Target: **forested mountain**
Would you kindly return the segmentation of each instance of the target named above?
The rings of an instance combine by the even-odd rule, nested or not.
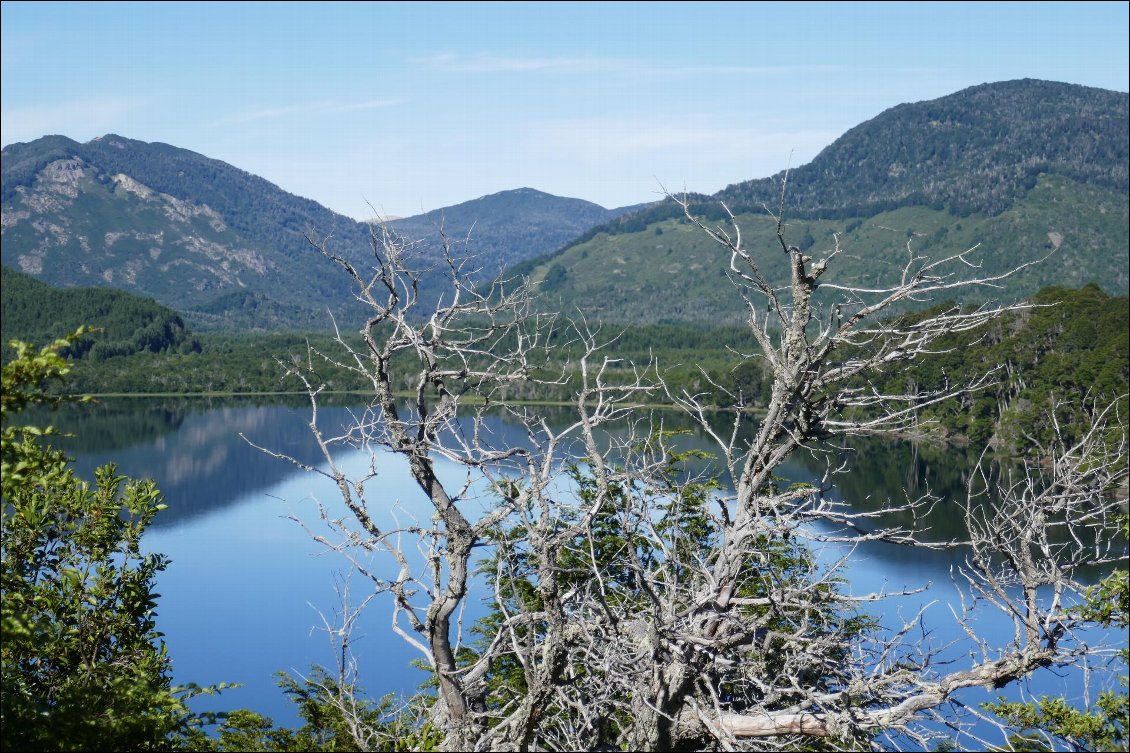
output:
[[[316,203],[287,194],[264,180],[226,164],[183,149],[110,135],[82,144],[57,136],[3,149],[3,263],[57,286],[107,286],[151,296],[195,322],[198,309],[214,314],[217,299],[236,291],[251,290],[280,305],[296,306],[303,314],[288,321],[259,316],[253,327],[304,326],[326,321],[325,308],[340,308],[342,286],[331,264],[309,247],[304,233],[336,231],[345,246],[363,247],[365,233],[350,220],[336,216]]]
[[[200,351],[199,341],[188,333],[180,315],[150,298],[143,298],[118,290],[99,288],[59,289],[4,266],[0,270],[3,295],[0,299],[0,338],[3,342],[4,360],[8,359],[8,341],[16,338],[38,345],[49,343],[70,333],[85,325],[97,329],[90,336],[68,348],[69,355],[100,360],[143,352],[164,353],[178,352],[186,354]]]
[[[993,294],[1017,300],[1050,284],[1077,286],[1094,282],[1111,294],[1125,294],[1128,287],[1128,95],[1054,82],[1023,80],[978,86],[932,101],[900,105],[848,131],[810,163],[790,171],[785,203],[790,241],[817,254],[830,248],[837,233],[843,250],[826,281],[875,282],[902,264],[908,243],[925,254],[947,254],[980,244],[977,260],[990,273],[1055,252]],[[197,329],[257,330],[325,328],[329,308],[341,322],[356,318],[347,280],[307,242],[307,233],[333,236],[333,249],[355,260],[367,256],[370,228],[231,166],[184,149],[110,135],[81,144],[57,135],[3,148],[3,263],[58,286],[117,286],[175,308]],[[522,188],[390,223],[404,237],[421,239],[408,262],[435,268],[440,227],[487,277],[506,267],[542,282],[542,306],[619,322],[740,322],[743,310],[719,275],[729,262],[703,234],[687,225],[672,202],[615,210]],[[738,214],[749,248],[774,248],[773,225],[761,205],[778,203],[783,175],[732,185],[713,196],[691,196],[695,210],[714,221],[722,217],[721,201]],[[781,279],[785,258],[769,253],[764,267],[771,279]],[[435,278],[424,277],[420,294],[424,302],[436,294]]]
[[[308,232],[320,238],[333,234],[333,249],[348,258],[363,259],[369,251],[370,226],[334,213],[315,202],[289,194],[265,180],[220,161],[177,147],[108,135],[82,144],[58,135],[8,146],[2,151],[3,263],[57,286],[110,286],[149,296],[182,312],[195,327],[217,329],[326,328],[328,308],[339,318],[353,319],[348,281],[306,241]],[[485,274],[495,274],[503,265],[551,252],[584,230],[617,214],[590,203],[520,188],[396,223],[401,232],[426,239],[416,250],[421,267],[436,259],[435,243],[427,237],[441,223],[462,240],[473,223],[469,252],[477,253]]]
[[[1026,79],[976,86],[939,99],[896,106],[845,133],[808,164],[790,174],[787,205],[794,210],[819,212],[821,217],[869,216],[901,206],[922,205],[943,208],[958,216],[1001,214],[1035,187],[1040,174],[1060,175],[1080,184],[1126,193],[1128,185],[1128,94],[1063,83]],[[736,211],[759,209],[764,204],[776,205],[780,194],[780,174],[772,178],[748,181],[727,187],[716,196]]]
[[[1094,282],[1109,293],[1125,295],[1128,288],[1128,94],[1046,81],[1022,80],[977,86],[937,100],[899,105],[848,131],[810,162],[789,172],[784,204],[790,242],[817,256],[831,249],[835,232],[844,251],[833,264],[826,281],[874,283],[900,268],[911,248],[937,257],[980,245],[974,258],[986,272],[1000,272],[1051,253],[1050,258],[985,294],[1016,300],[1051,284],[1078,286]],[[609,322],[691,321],[738,322],[744,317],[742,306],[719,275],[729,264],[728,255],[682,219],[682,209],[669,200],[596,227],[561,252],[521,268],[543,283],[545,309],[578,310]],[[764,268],[771,281],[784,280],[786,258],[778,251],[774,224],[764,208],[779,209],[784,174],[733,185],[712,196],[690,195],[693,211],[717,223],[724,218],[723,202],[738,216],[748,249],[765,249]]]
[[[636,206],[610,210],[593,203],[579,199],[558,197],[529,187],[492,194],[477,199],[412,217],[393,220],[389,224],[404,237],[424,242],[430,249],[435,249],[443,236],[460,244],[469,237],[470,248],[482,265],[491,267],[494,273],[518,263],[542,255],[547,250],[556,250],[593,227],[640,208]]]

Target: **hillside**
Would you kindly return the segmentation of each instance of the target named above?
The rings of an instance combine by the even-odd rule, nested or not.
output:
[[[52,342],[86,325],[99,330],[68,349],[69,355],[100,360],[143,352],[162,353],[168,352],[191,353],[199,350],[199,341],[188,333],[180,314],[147,298],[133,296],[123,291],[98,288],[58,289],[5,266],[0,268],[0,282],[3,292],[0,302],[0,339],[3,343],[4,361],[9,357],[8,341],[20,339],[38,346]]]
[[[217,160],[164,144],[151,144],[111,135],[82,144],[57,136],[3,149],[3,263],[58,287],[92,286],[113,287],[152,298],[183,313],[191,323],[210,323],[196,312],[215,313],[217,301],[236,291],[255,291],[277,306],[292,305],[301,313],[285,318],[263,315],[250,322],[254,328],[324,326],[326,306],[341,307],[340,281],[332,265],[308,247],[304,232],[335,227],[347,244],[361,246],[365,237],[352,221],[338,217],[313,202],[287,194],[266,181]]]
[[[451,240],[461,242],[470,236],[472,251],[494,273],[551,250],[555,251],[593,227],[610,221],[639,207],[629,207],[611,210],[581,199],[559,197],[530,188],[522,188],[493,194],[416,216],[390,221],[390,225],[407,238],[422,241],[434,252],[440,242],[440,230]]]
[[[5,147],[2,153],[3,263],[56,286],[110,286],[150,297],[181,312],[192,326],[203,329],[248,330],[328,328],[327,308],[346,321],[358,318],[348,285],[336,267],[309,246],[307,232],[319,237],[333,234],[333,250],[357,261],[369,255],[370,226],[334,213],[312,201],[289,194],[265,180],[227,164],[184,149],[109,135],[82,144],[58,135]],[[520,188],[397,222],[397,230],[409,237],[424,237],[414,261],[423,267],[435,265],[436,245],[430,238],[440,221],[462,240],[473,225],[470,250],[478,255],[485,274],[494,274],[504,265],[549,253],[586,229],[617,215],[596,205]],[[425,302],[433,288],[425,278],[422,297]]]
[[[889,392],[942,389],[946,383],[961,383],[1003,364],[1008,366],[997,382],[983,392],[968,394],[924,409],[919,416],[925,429],[940,435],[959,436],[977,448],[988,444],[1013,456],[1036,451],[1034,440],[1046,449],[1054,439],[1055,428],[1048,419],[1049,410],[1053,410],[1065,439],[1076,439],[1078,430],[1089,425],[1088,399],[1101,406],[1116,402],[1124,416],[1130,403],[1126,392],[1130,378],[1130,335],[1126,326],[1130,315],[1130,300],[1125,296],[1109,296],[1092,284],[1079,289],[1048,287],[1031,298],[1032,307],[969,333],[950,334],[939,343],[938,352],[891,371],[880,388]]]
[[[1128,125],[1130,97],[1124,93],[1062,83],[1026,79],[975,86],[935,100],[899,105],[846,132],[811,162],[789,175],[788,206],[795,211],[819,211],[822,216],[868,216],[903,205],[943,207],[956,216],[999,215],[1034,188],[1040,174],[1060,175],[1087,186],[1125,193],[1128,188]],[[777,204],[782,175],[731,185],[715,196],[736,211]]]
[[[915,250],[932,255],[949,254],[979,245],[977,260],[991,273],[1053,253],[1049,259],[1007,282],[1004,289],[982,293],[1017,300],[1051,284],[1078,286],[1093,282],[1111,294],[1125,295],[1128,288],[1128,117],[1127,94],[1056,83],[1025,80],[978,86],[937,100],[900,105],[850,130],[811,161],[789,173],[785,206],[790,241],[816,255],[831,249],[835,232],[844,250],[825,280],[873,283],[902,265],[909,241]],[[744,316],[741,303],[721,276],[730,261],[702,232],[687,226],[679,208],[669,201],[597,226],[561,252],[522,268],[543,284],[542,307],[553,310],[578,310],[607,321],[644,323],[669,321],[740,322]],[[721,221],[723,202],[737,214],[747,249],[766,248],[765,271],[773,281],[783,280],[785,258],[777,250],[773,223],[762,204],[777,210],[784,174],[730,186],[713,196],[690,196],[696,214]]]

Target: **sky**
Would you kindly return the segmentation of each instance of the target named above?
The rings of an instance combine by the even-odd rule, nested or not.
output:
[[[976,84],[1022,78],[1046,79],[1128,92],[1128,3],[779,3],[266,3],[119,3],[3,2],[0,12],[0,116],[3,146],[57,133],[83,142],[108,133],[183,147],[234,165],[355,219],[414,215],[511,188],[527,187],[616,207],[655,200],[663,188],[713,193],[732,183],[767,176],[807,162],[845,131],[899,103],[938,98]]]

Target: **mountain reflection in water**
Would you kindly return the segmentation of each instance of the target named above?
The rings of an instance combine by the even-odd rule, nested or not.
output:
[[[267,405],[248,399],[129,399],[106,399],[94,406],[70,406],[50,415],[28,414],[28,422],[50,423],[74,436],[55,443],[74,458],[80,474],[90,479],[96,466],[115,461],[124,476],[154,479],[169,505],[146,535],[146,545],[171,557],[172,565],[159,577],[159,628],[166,634],[177,683],[240,682],[245,686],[195,704],[200,709],[250,708],[285,724],[298,723],[291,704],[275,686],[276,671],[305,672],[314,662],[332,666],[334,659],[319,612],[331,620],[342,608],[334,589],[349,574],[346,561],[324,550],[293,518],[318,526],[317,499],[333,508],[336,493],[324,479],[259,451],[241,437],[316,467],[324,461],[308,429],[309,406],[298,398]],[[916,520],[892,518],[887,523],[915,524],[923,539],[937,542],[963,539],[964,526],[959,504],[977,457],[974,453],[874,438],[853,440],[849,447],[795,454],[778,472],[790,482],[818,480],[829,461],[847,460],[851,472],[836,477],[828,494],[858,510],[873,510],[928,492],[939,499],[931,513]],[[866,542],[854,552],[847,590],[856,595],[934,584],[930,592],[869,605],[885,627],[899,626],[923,604],[938,601],[925,616],[937,645],[964,637],[953,623],[947,602],[957,601],[950,573],[965,560],[964,548],[935,549]],[[353,638],[363,685],[371,696],[413,692],[426,677],[407,663],[420,655],[389,630],[391,603],[384,597],[372,603]],[[381,525],[391,524],[394,514],[431,518],[431,512],[400,459],[382,456],[371,489],[400,508],[373,511]],[[1079,678],[1043,672],[1029,684],[1037,693],[1080,695]],[[690,431],[678,440],[685,449],[712,450],[684,415],[664,411],[664,429]],[[355,405],[320,406],[320,425],[328,432],[352,424]],[[526,442],[525,429],[500,417],[490,422],[494,442],[503,446]],[[977,620],[979,634],[1011,636],[1011,622],[993,613]],[[368,462],[363,452],[342,455],[347,467],[360,475]],[[481,597],[468,599],[465,627],[486,611]],[[845,545],[829,545],[816,553],[819,561],[830,562],[845,553]],[[970,704],[991,700],[989,693],[974,688],[960,697]],[[568,418],[564,409],[542,409],[550,423]],[[709,460],[691,460],[689,472],[707,471]],[[461,474],[453,464],[441,463],[441,474]],[[355,603],[365,595],[359,578]],[[733,419],[719,414],[720,425]],[[389,568],[387,559],[373,566]]]

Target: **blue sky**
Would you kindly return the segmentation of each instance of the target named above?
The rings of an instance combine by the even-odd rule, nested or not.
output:
[[[2,7],[2,144],[58,133],[82,141],[111,132],[137,139],[170,143],[218,158],[358,219],[374,214],[408,216],[509,188],[527,186],[612,207],[653,200],[660,186],[706,192],[807,162],[844,131],[896,104],[939,97],[978,83],[1029,77],[1128,91],[1128,3],[595,3],[591,4],[485,3],[4,3]]]

